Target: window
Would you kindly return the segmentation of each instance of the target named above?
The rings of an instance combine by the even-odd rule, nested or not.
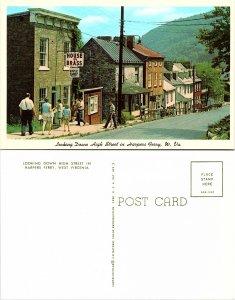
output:
[[[160,72],[159,77],[159,86],[162,86],[162,74]]]
[[[159,67],[162,67],[163,64],[160,60],[159,65]]]
[[[122,83],[124,83],[125,79],[125,70],[126,69],[122,68]]]
[[[39,100],[42,101],[47,97],[47,88],[40,88],[39,91]]]
[[[40,67],[47,67],[48,69],[48,39],[46,38],[41,38],[40,41]]]
[[[151,67],[152,63],[151,61],[148,61],[148,66]]]
[[[136,83],[139,82],[139,68],[137,67],[135,67],[135,81]]]
[[[65,104],[68,104],[69,96],[69,86],[64,86],[63,96],[63,100]]]
[[[158,77],[157,71],[155,69],[155,75],[154,82],[154,86],[157,87],[157,83]]]
[[[94,96],[88,97],[88,115],[90,115],[98,112],[98,96],[96,95]]]
[[[41,112],[43,101],[44,103],[45,98],[47,98],[47,88],[40,88],[39,91],[39,105],[38,109],[39,107],[39,112]]]
[[[151,87],[152,85],[152,78],[151,73],[148,73],[148,87]]]
[[[71,49],[70,42],[66,41],[65,43],[64,41],[64,65],[66,68],[66,54],[68,51],[69,53]]]
[[[158,63],[159,62],[155,61],[154,65],[157,67]]]

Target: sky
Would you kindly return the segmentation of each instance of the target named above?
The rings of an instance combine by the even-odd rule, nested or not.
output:
[[[163,23],[166,22],[207,12],[212,10],[213,6],[164,6],[124,6],[124,35],[137,35],[141,36]],[[121,10],[120,6],[42,6],[36,6],[38,7],[66,14],[76,17],[81,19],[79,26],[82,33],[83,41],[86,42],[92,37],[103,36],[119,36],[120,32],[120,18]],[[7,14],[11,14],[25,11],[29,8],[34,6],[7,6]]]

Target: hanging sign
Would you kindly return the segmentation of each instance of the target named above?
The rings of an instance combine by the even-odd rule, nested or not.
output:
[[[66,55],[66,66],[72,68],[76,68],[85,66],[84,65],[84,53],[76,52],[68,52],[64,55]]]
[[[74,78],[78,78],[79,77],[79,73],[80,69],[78,68],[70,68],[69,72],[70,70],[70,76]]]

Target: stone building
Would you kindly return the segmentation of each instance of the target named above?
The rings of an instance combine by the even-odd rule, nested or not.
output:
[[[59,13],[39,8],[31,8],[24,12],[10,15],[7,18],[7,98],[8,120],[11,115],[17,115],[19,110],[18,106],[20,101],[24,96],[26,92],[29,92],[35,104],[36,110],[39,110],[41,101],[47,97],[54,107],[59,98],[65,103],[70,103],[71,97],[71,87],[72,79],[69,73],[69,69],[66,65],[65,60],[65,53],[71,50],[71,43],[80,20],[81,19]]]
[[[97,38],[92,38],[85,44],[81,50],[84,54],[84,66],[81,70],[80,77],[80,82],[81,88],[103,86],[103,100],[102,107],[103,117],[106,117],[108,113],[108,100],[112,100],[117,108],[118,75],[119,73],[119,42],[111,37],[101,37]],[[131,50],[124,46],[123,51],[122,87],[122,107],[123,111],[135,112],[135,110],[139,110],[141,100],[145,94],[149,93],[148,89],[143,88],[143,63]]]

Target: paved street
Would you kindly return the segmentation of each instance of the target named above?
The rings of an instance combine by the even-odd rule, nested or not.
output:
[[[75,138],[84,139],[153,139],[204,139],[209,125],[214,123],[220,120],[226,116],[230,114],[230,106],[228,105],[221,108],[212,110],[207,112],[193,113],[186,115],[179,116],[166,118],[150,122],[146,122],[138,125],[102,132],[82,137],[77,137],[75,136],[69,138],[71,139],[77,139]]]

